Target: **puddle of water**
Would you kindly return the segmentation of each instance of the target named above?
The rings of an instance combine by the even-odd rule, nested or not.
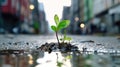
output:
[[[120,67],[120,50],[115,50],[112,48],[106,49],[106,47],[102,45],[98,44],[96,46],[96,43],[78,43],[80,42],[74,43],[73,41],[73,45],[75,45],[79,47],[80,54],[79,52],[78,52],[60,53],[62,52],[53,52],[49,54],[48,52],[45,52],[38,50],[35,49],[40,46],[38,42],[29,42],[29,43],[22,41],[24,42],[17,42],[17,46],[15,43],[11,43],[15,46],[9,46],[5,43],[5,45],[3,42],[0,48],[5,50],[8,48],[10,49],[14,47],[14,49],[18,49],[22,50],[23,49],[27,49],[23,51],[25,52],[24,53],[18,54],[1,55],[0,56],[0,67]],[[52,40],[52,39],[48,41],[50,42],[54,41],[54,39]],[[9,45],[10,45],[12,44],[8,42]],[[7,45],[7,47],[5,46]]]
[[[34,66],[37,67],[51,67],[49,66],[53,67],[57,67],[57,64],[61,63],[62,65],[63,63],[62,67],[71,67],[71,65],[70,60],[65,60],[65,56],[64,58],[60,52],[53,52],[50,54],[47,52],[45,52],[45,56],[43,58],[39,58],[36,60],[38,64],[39,65]]]
[[[13,54],[9,55],[0,55],[0,67],[120,67],[120,55],[110,54],[112,55],[108,54],[100,54],[98,55],[94,54],[90,54],[82,53],[84,54],[79,54],[76,52],[63,53],[59,52],[53,52],[49,54],[48,52],[39,51],[35,51],[30,54],[17,55]]]

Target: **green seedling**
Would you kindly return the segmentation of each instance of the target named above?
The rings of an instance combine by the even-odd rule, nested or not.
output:
[[[67,36],[66,34],[66,30],[64,30],[64,37],[60,39],[64,44],[65,41],[69,41],[69,44],[70,42],[72,39],[72,38]]]
[[[55,14],[54,19],[56,25],[52,25],[51,28],[54,32],[55,32],[58,43],[60,45],[59,39],[58,36],[58,32],[64,28],[67,28],[69,26],[70,22],[69,20],[64,20],[60,21],[58,16],[56,15]],[[64,39],[68,39],[70,38],[66,38]]]

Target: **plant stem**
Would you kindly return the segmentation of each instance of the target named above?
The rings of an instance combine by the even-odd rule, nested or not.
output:
[[[60,44],[58,37],[58,33],[56,31],[56,36],[58,43],[59,46]]]

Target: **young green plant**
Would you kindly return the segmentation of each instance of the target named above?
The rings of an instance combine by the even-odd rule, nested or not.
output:
[[[54,19],[56,25],[52,25],[51,28],[54,32],[55,32],[58,43],[60,45],[58,34],[58,32],[64,28],[68,27],[70,23],[70,21],[68,20],[64,20],[60,21],[58,15],[55,14]]]
[[[65,41],[69,41],[70,44],[70,42],[72,39],[72,38],[66,35],[66,30],[64,30],[64,34],[63,38],[59,39],[62,41],[63,44]]]

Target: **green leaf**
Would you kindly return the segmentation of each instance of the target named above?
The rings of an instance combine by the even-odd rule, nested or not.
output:
[[[69,41],[73,39],[70,37],[66,37],[66,41],[67,40]]]
[[[65,35],[67,34],[64,34],[64,38],[65,40],[67,36]]]
[[[56,32],[57,31],[57,27],[52,25],[51,28],[52,30]]]
[[[68,40],[68,41],[72,40],[72,38],[67,36],[63,38],[65,39],[63,40]]]
[[[64,28],[69,27],[67,26],[71,23],[70,22],[69,20],[62,20],[58,25],[57,30],[60,30]]]
[[[57,62],[57,67],[62,67],[63,63],[58,61]]]
[[[70,23],[70,20],[63,20],[60,22],[63,22],[67,25],[64,27],[68,27]]]
[[[54,20],[57,26],[59,23],[59,18],[56,14],[54,17]]]
[[[67,58],[65,59],[71,59],[73,57],[70,55],[65,57]]]

